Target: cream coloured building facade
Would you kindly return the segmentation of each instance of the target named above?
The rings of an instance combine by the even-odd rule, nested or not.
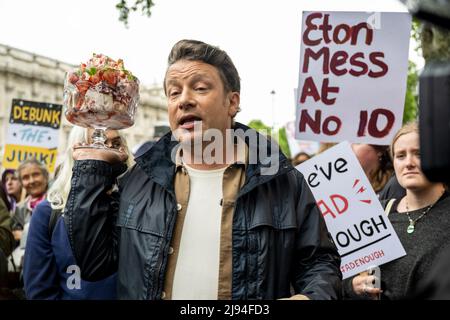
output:
[[[65,72],[76,66],[58,60],[42,56],[0,44],[0,162],[3,155],[7,128],[11,105],[13,99],[22,99],[31,101],[63,104],[63,87]],[[141,84],[140,93],[140,101],[135,119],[135,125],[123,131],[131,148],[135,147],[147,140],[152,139],[155,125],[168,124],[166,100],[162,87],[155,86],[147,87]],[[65,148],[69,132],[72,125],[63,117],[62,125],[60,131],[58,153],[61,154]]]

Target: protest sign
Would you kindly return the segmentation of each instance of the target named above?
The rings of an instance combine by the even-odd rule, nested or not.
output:
[[[13,99],[7,133],[5,151],[2,164],[5,168],[16,169],[23,160],[33,157],[45,165],[50,172],[53,172],[56,160],[59,134],[59,130],[61,123],[62,105]]]
[[[311,140],[322,142],[338,142],[346,140],[353,142],[387,145],[392,139],[394,133],[401,127],[403,114],[408,64],[408,55],[411,25],[411,16],[407,13],[321,12],[303,12],[298,89],[298,95],[296,103],[296,139]],[[373,23],[373,15],[377,15],[377,23]]]
[[[290,121],[285,124],[286,136],[291,155],[293,157],[299,153],[304,152],[309,155],[313,155],[317,153],[319,149],[320,145],[317,141],[295,140],[295,121]]]
[[[314,196],[318,206],[325,220],[328,229],[341,256],[341,269],[344,279],[366,270],[371,266],[378,266],[403,256],[406,254],[391,224],[348,142],[343,142],[333,147],[296,167],[304,176]]]

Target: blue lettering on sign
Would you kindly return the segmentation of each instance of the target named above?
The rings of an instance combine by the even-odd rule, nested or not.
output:
[[[48,133],[48,130],[44,130],[28,128],[26,129],[20,130],[21,135],[20,136],[21,140],[25,142],[30,142],[43,143],[45,138]]]

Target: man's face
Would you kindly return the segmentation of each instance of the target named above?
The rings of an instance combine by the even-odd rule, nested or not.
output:
[[[179,60],[168,68],[166,75],[165,85],[168,98],[168,110],[170,126],[176,137],[182,142],[188,142],[193,140],[195,136],[200,140],[202,132],[194,132],[194,124],[198,127],[201,123],[201,128],[203,132],[212,128],[217,129],[224,133],[226,129],[231,128],[232,118],[237,112],[239,104],[239,93],[235,92],[225,92],[223,82],[216,67],[199,61]]]
[[[21,178],[22,183],[27,193],[33,197],[38,197],[42,195],[46,192],[47,188],[47,184],[48,182],[41,170],[37,165],[33,164],[29,164],[20,170],[19,174]]]

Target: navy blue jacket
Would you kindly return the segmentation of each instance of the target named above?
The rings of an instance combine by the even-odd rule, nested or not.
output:
[[[29,299],[116,299],[116,274],[113,274],[102,280],[94,282],[90,282],[82,280],[71,249],[66,228],[64,223],[64,219],[58,218],[50,239],[49,230],[49,222],[52,210],[49,203],[46,199],[36,207],[31,218],[24,259],[24,272],[23,272],[26,296]]]
[[[172,156],[177,144],[169,134],[160,139],[150,150],[136,159],[136,164],[119,180],[120,198],[114,193],[109,193],[117,175],[115,168],[106,162],[95,160],[77,160],[73,168],[72,185],[65,210],[65,220],[74,254],[81,269],[83,278],[95,281],[113,273],[118,272],[118,299],[162,299],[164,282],[170,246],[177,214],[177,204],[174,187],[175,167]],[[340,257],[329,235],[323,218],[301,173],[293,168],[284,155],[272,149],[266,138],[245,126],[236,123],[236,134],[241,134],[249,149],[249,157],[257,155],[257,163],[248,163],[245,183],[238,193],[234,208],[232,234],[232,299],[276,299],[291,296],[291,287],[297,292],[314,299],[339,299],[341,291]],[[269,174],[265,169],[278,159],[278,170]],[[252,135],[256,136],[261,143],[250,142]]]

